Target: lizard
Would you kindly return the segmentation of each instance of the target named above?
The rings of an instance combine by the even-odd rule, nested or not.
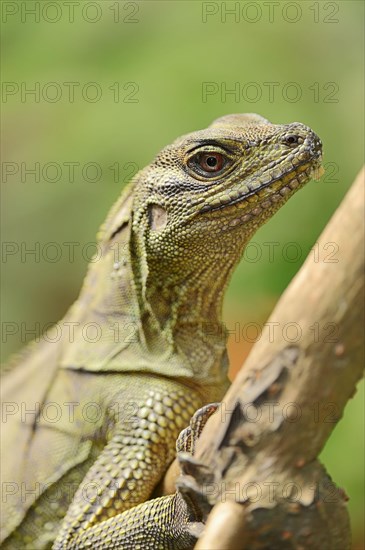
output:
[[[86,548],[191,548],[195,539],[188,529],[200,514],[180,493],[154,498],[154,491],[175,456],[177,450],[186,449],[186,442],[200,435],[193,425],[202,425],[198,409],[222,398],[228,386],[226,336],[222,321],[223,296],[231,275],[252,235],[298,190],[321,175],[322,143],[317,135],[302,123],[274,124],[257,114],[236,114],[220,117],[209,126],[178,138],[133,178],[111,210],[98,234],[99,256],[91,262],[78,299],[46,338],[28,345],[12,362],[2,380],[3,419],[2,424],[2,516],[1,537],[3,549]],[[188,434],[177,439],[193,415]]]

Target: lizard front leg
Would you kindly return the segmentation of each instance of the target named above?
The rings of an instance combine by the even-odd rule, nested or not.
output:
[[[180,430],[187,424],[196,407],[201,404],[201,396],[196,392],[192,391],[188,393],[184,387],[174,389],[171,383],[159,381],[158,388],[154,389],[152,383],[144,396],[145,389],[141,383],[139,399],[135,401],[138,406],[132,419],[114,420],[114,424],[108,430],[107,443],[85,476],[76,493],[61,526],[54,548],[78,548],[83,546],[73,546],[73,541],[81,534],[86,533],[91,529],[99,530],[102,523],[149,499],[155,487],[158,483],[175,455],[175,442]]]
[[[84,507],[84,517],[79,516],[72,521],[71,514],[67,515],[61,532],[54,545],[54,550],[66,549],[71,550],[79,550],[87,547],[100,549],[115,548],[127,549],[134,548],[183,550],[191,548],[196,539],[189,531],[189,526],[200,520],[199,514],[189,501],[185,499],[179,491],[174,494],[147,501],[123,512],[117,513],[123,506],[123,501],[116,499],[116,492],[112,489],[109,493],[109,499],[105,497],[104,504],[97,515],[100,519],[98,523],[92,523],[87,517],[90,507]],[[207,420],[216,410],[218,404],[212,404],[201,408],[193,416],[188,427],[181,432],[176,443],[177,452],[187,452],[192,454],[197,440]],[[136,493],[140,494],[137,480],[131,474],[130,467],[116,483],[124,488],[130,485],[130,491],[124,489],[124,495],[131,503],[132,487],[136,488]],[[146,447],[143,459],[141,450],[139,457],[139,467],[149,454]],[[107,465],[110,460],[110,450],[115,448],[113,440],[113,444],[104,456]],[[75,497],[75,504],[79,499],[80,490]],[[109,519],[103,519],[109,515]],[[148,459],[146,464],[151,463]]]

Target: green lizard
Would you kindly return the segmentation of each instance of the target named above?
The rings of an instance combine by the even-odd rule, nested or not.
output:
[[[54,548],[190,548],[195,541],[187,527],[199,517],[198,511],[179,494],[148,500],[176,454],[175,441],[197,408],[222,397],[227,389],[226,337],[221,322],[222,296],[232,272],[254,232],[278,210],[307,180],[320,174],[322,144],[317,135],[301,123],[274,125],[255,113],[223,116],[206,129],[182,137],[161,151],[153,162],[137,174],[110,212],[99,234],[101,256],[90,265],[80,296],[46,342],[30,344],[3,378],[2,548],[50,548],[57,537]],[[186,437],[178,440],[178,448],[185,448]]]

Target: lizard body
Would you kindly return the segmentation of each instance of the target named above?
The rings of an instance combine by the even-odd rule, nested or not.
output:
[[[280,208],[282,204],[320,170],[322,144],[316,134],[303,124],[274,125],[256,114],[223,116],[206,129],[181,137],[161,152],[151,164],[137,174],[114,206],[99,234],[100,258],[90,264],[80,296],[57,328],[62,327],[62,338],[31,344],[14,362],[13,368],[3,377],[2,388],[5,414],[2,437],[4,464],[2,475],[3,502],[2,548],[50,548],[57,536],[54,548],[167,548],[189,548],[193,542],[185,527],[195,516],[179,494],[147,501],[175,455],[175,441],[197,408],[221,398],[227,389],[226,337],[221,320],[223,294],[232,272],[254,232]],[[95,338],[85,338],[85,326],[97,332]],[[45,414],[55,407],[58,421]]]

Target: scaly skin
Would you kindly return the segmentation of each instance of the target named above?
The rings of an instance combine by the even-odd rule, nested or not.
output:
[[[175,440],[195,410],[205,403],[221,399],[227,387],[226,339],[221,323],[223,293],[232,272],[254,232],[312,177],[319,174],[322,144],[317,136],[303,124],[274,125],[257,115],[232,115],[216,120],[209,128],[184,136],[165,148],[148,167],[138,173],[111,211],[99,235],[101,258],[91,263],[79,298],[54,330],[55,340],[32,344],[15,361],[2,383],[5,412],[2,437],[2,467],[3,548],[49,548],[57,536],[54,548],[189,548],[194,542],[186,527],[200,516],[178,493],[147,502],[175,454]],[[36,412],[24,414],[24,406]]]

